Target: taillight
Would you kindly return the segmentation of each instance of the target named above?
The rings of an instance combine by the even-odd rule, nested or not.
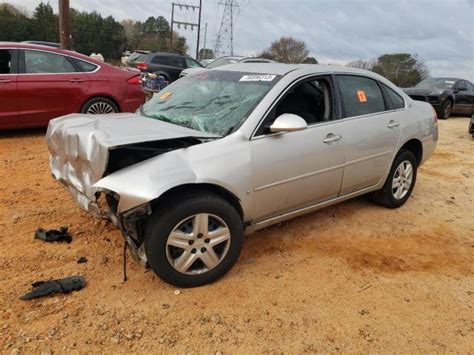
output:
[[[137,75],[132,77],[128,79],[127,78],[127,83],[131,84],[132,85],[137,85],[141,84],[141,76],[139,75]]]
[[[148,66],[146,63],[138,63],[136,66],[137,69],[142,70],[147,70]]]

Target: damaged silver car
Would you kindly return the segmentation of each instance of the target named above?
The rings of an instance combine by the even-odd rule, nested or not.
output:
[[[370,192],[375,202],[390,208],[399,207],[407,201],[415,185],[417,169],[434,151],[437,140],[437,115],[428,103],[414,101],[386,79],[374,73],[347,67],[315,65],[270,64],[235,64],[190,75],[173,83],[157,94],[134,114],[88,115],[73,114],[52,120],[48,126],[47,139],[53,176],[65,185],[81,207],[96,216],[108,218],[121,230],[135,257],[168,283],[182,287],[205,285],[224,275],[238,259],[243,243],[243,235],[287,219]]]

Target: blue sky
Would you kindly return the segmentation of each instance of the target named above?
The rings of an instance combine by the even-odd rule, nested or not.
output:
[[[321,62],[343,64],[355,59],[370,59],[385,53],[404,52],[415,53],[426,62],[433,76],[456,76],[474,80],[474,0],[237,0],[239,7],[235,14],[236,18],[234,29],[234,54],[252,55],[257,53],[281,36],[291,36],[305,41],[312,55]],[[171,14],[171,0],[126,1],[122,0],[70,0],[71,6],[77,9],[90,11],[95,10],[105,16],[112,15],[118,20],[129,18],[143,20],[150,16],[163,16],[170,20]],[[222,8],[216,4],[222,0],[203,0],[202,23],[208,22],[207,42],[209,48],[214,46],[216,32],[219,27]],[[31,13],[40,0],[10,0],[9,2],[19,6]],[[186,36],[190,45],[190,55],[195,54],[196,31],[180,29],[180,33]],[[182,21],[197,21],[197,14],[191,12],[187,15],[178,15]],[[198,0],[173,0],[180,3],[197,4]],[[57,0],[53,0],[49,2],[57,9]]]

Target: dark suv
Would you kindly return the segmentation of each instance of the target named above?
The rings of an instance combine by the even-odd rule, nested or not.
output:
[[[159,75],[164,76],[167,81],[171,82],[177,80],[182,70],[187,68],[200,67],[204,67],[199,62],[189,57],[171,53],[161,52],[156,52],[154,53],[150,53],[142,62],[136,63],[136,68],[140,69],[143,72],[155,72]]]
[[[474,87],[472,83],[464,79],[452,78],[429,78],[422,81],[414,87],[405,89],[404,90],[412,99],[429,102],[435,109],[440,119],[448,119],[451,113],[458,114],[464,114],[471,115],[474,111]]]

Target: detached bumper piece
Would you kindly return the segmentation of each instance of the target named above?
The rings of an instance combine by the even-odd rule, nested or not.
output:
[[[52,230],[45,230],[41,228],[37,229],[35,233],[35,237],[33,238],[48,242],[62,242],[71,243],[72,239],[71,235],[68,232],[68,227],[60,227],[60,229],[58,230],[50,229]]]
[[[68,293],[82,289],[86,285],[86,281],[84,277],[80,276],[74,276],[61,279],[52,280],[48,281],[39,281],[32,284],[33,290],[19,298],[23,300],[27,300],[55,294],[60,293]]]

